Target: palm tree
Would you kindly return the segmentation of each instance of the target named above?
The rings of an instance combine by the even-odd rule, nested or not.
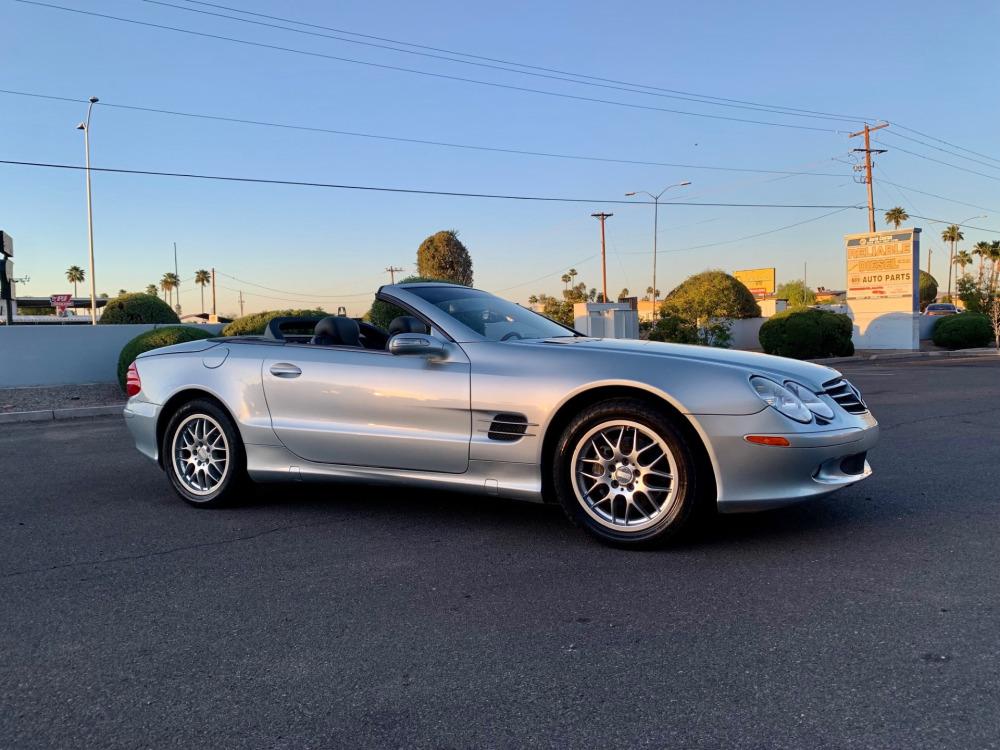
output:
[[[994,241],[990,243],[989,258],[991,262],[991,269],[988,293],[990,297],[996,296],[998,280],[1000,280],[1000,241]]]
[[[561,276],[561,281],[565,284],[564,289],[567,290],[572,277],[569,273],[566,273]]]
[[[978,284],[981,288],[983,282],[984,274],[984,264],[986,259],[990,257],[991,243],[987,241],[980,241],[975,246],[971,253],[979,257]]]
[[[960,269],[961,276],[965,276],[965,268],[973,263],[973,257],[967,250],[961,250],[955,255],[954,262]]]
[[[529,296],[528,301],[530,305],[533,305],[538,304],[539,300],[538,296],[533,294]]]
[[[885,220],[887,224],[893,224],[894,229],[898,229],[902,223],[909,219],[908,213],[901,207],[896,206],[885,212]]]
[[[195,272],[194,282],[202,288],[200,289],[201,295],[201,310],[203,314],[205,312],[204,297],[204,287],[211,283],[211,275],[209,271],[204,269],[202,269]]]
[[[620,292],[617,299],[621,300],[627,298],[629,295],[629,289],[627,288],[623,288]]]
[[[950,250],[948,270],[948,300],[951,301],[952,297],[952,271],[954,263],[955,250],[958,242],[963,240],[964,236],[959,226],[955,225],[950,225],[941,233],[942,241],[950,243]]]
[[[126,289],[119,289],[118,292],[118,296],[123,296],[129,293]]]
[[[571,280],[576,278],[575,277],[579,274],[575,268],[571,268],[570,270],[569,268],[568,274],[571,278]]]
[[[156,284],[148,284],[145,290],[146,294],[154,296],[158,296],[158,289]]]
[[[177,275],[171,272],[168,272],[163,275],[160,282],[160,287],[164,293],[164,299],[172,308],[173,304],[173,291],[176,287]]]
[[[82,283],[85,279],[85,273],[83,269],[78,266],[74,265],[67,269],[66,274],[67,280],[73,284],[73,293],[74,299],[77,295],[77,284]]]

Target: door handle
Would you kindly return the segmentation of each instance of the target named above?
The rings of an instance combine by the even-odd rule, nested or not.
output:
[[[301,375],[301,369],[293,364],[287,363],[275,363],[269,369],[271,374],[280,378],[294,378]]]

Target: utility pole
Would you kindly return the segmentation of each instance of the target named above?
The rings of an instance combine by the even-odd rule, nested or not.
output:
[[[214,266],[211,270],[212,300],[212,314],[213,318],[217,321],[216,295],[216,272]]]
[[[863,152],[865,155],[865,166],[867,190],[869,223],[869,230],[872,234],[876,231],[874,202],[873,197],[871,153],[884,153],[887,149],[872,149],[870,145],[870,132],[890,126],[888,122],[883,123],[872,127],[865,123],[863,130],[853,133],[848,136],[852,138],[860,135],[864,135],[864,148],[856,148],[852,150],[855,152]]]
[[[391,265],[384,270],[390,274],[391,280],[391,284],[395,285],[395,273],[404,271],[404,268],[399,267],[395,267]]]
[[[89,258],[89,273],[91,292],[91,325],[97,325],[96,302],[96,285],[94,251],[94,242],[92,212],[91,177],[89,140],[90,124],[93,107],[99,100],[96,96],[90,96],[86,121],[80,123],[76,129],[84,131],[85,152],[87,215]]]
[[[243,317],[244,313],[244,299],[242,290],[240,290],[238,296],[238,301],[240,309],[240,317]]]
[[[803,268],[803,283],[804,287],[808,288],[807,277],[807,263],[808,262],[804,261]]]
[[[603,302],[608,302],[606,270],[606,252],[605,225],[606,219],[614,215],[612,213],[598,212],[590,215],[599,220],[601,227],[601,251]]]
[[[931,259],[933,251],[931,248],[928,248],[927,271],[927,272],[930,276],[931,273]]]

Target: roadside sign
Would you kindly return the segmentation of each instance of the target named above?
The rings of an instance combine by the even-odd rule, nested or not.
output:
[[[845,237],[847,261],[847,300],[868,299],[899,299],[899,312],[911,312],[917,288],[917,253],[919,229],[900,230],[850,235]]]
[[[56,310],[58,316],[63,316],[72,302],[72,294],[56,294],[54,295],[50,295],[50,303]]]
[[[776,285],[776,277],[775,268],[766,268],[738,270],[733,273],[734,277],[746,286],[755,297],[765,297],[775,293]]]

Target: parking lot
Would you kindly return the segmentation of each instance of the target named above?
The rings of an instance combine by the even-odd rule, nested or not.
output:
[[[134,450],[121,418],[3,427],[0,442],[0,747],[528,747],[979,748],[1000,746],[997,714],[1000,637],[1000,357],[856,364],[842,369],[863,391],[883,428],[870,480],[825,500],[761,514],[718,518],[672,549],[641,553],[604,548],[567,523],[559,509],[451,494],[395,494],[362,486],[266,487],[240,509],[213,511],[190,509],[172,495],[160,471]]]

